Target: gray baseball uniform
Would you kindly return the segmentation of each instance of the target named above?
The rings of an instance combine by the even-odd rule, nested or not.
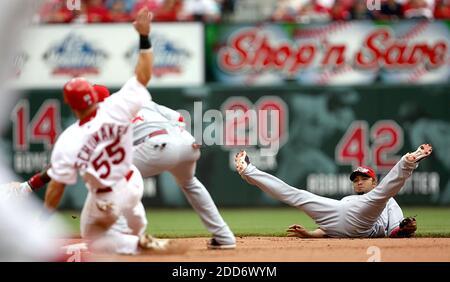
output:
[[[133,130],[134,134],[134,148],[133,163],[139,170],[144,178],[154,176],[166,171],[170,172],[175,178],[187,199],[193,208],[198,214],[207,230],[212,233],[217,242],[221,244],[235,244],[235,238],[230,229],[221,216],[209,193],[202,183],[195,176],[196,163],[200,156],[200,150],[192,146],[195,141],[192,135],[179,125],[180,114],[169,108],[159,105],[152,101],[148,101],[138,114]]]
[[[331,237],[383,237],[388,236],[393,229],[396,228],[403,217],[403,214],[400,208],[393,198],[401,189],[412,172],[418,165],[407,161],[403,156],[400,161],[396,164],[376,187],[369,192],[363,195],[353,195],[345,197],[339,201],[333,199],[322,197],[303,190],[292,187],[275,177],[259,170],[251,164],[248,165],[244,172],[242,177],[249,183],[255,185],[265,192],[277,199],[287,204],[297,208],[303,211],[314,220],[325,233]]]

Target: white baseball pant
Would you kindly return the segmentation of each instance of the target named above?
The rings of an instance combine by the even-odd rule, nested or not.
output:
[[[123,254],[136,254],[138,251],[138,244],[140,235],[144,234],[147,225],[147,221],[145,211],[141,201],[143,194],[143,182],[141,174],[136,167],[132,166],[132,175],[128,180],[125,178],[117,183],[114,187],[90,189],[81,214],[81,237],[92,241],[91,248],[96,251]],[[98,205],[110,204],[112,206],[105,211],[99,209]],[[122,218],[126,219],[129,230],[124,228]]]

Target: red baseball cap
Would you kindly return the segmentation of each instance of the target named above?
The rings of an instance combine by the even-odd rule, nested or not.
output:
[[[98,98],[98,102],[102,102],[107,98],[110,96],[110,92],[106,86],[95,84],[93,87],[96,92],[97,92]]]
[[[374,179],[375,180],[377,180],[377,177],[375,172],[371,167],[365,166],[359,166],[361,167],[357,167],[350,175],[350,179],[352,182],[357,175],[362,175],[370,177]]]
[[[82,78],[73,78],[64,85],[63,93],[64,95],[64,101],[74,110],[84,110],[93,104],[97,103],[98,99],[97,94],[93,87],[86,79]]]

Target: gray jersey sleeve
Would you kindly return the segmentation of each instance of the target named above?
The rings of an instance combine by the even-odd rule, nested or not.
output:
[[[403,212],[402,211],[400,207],[397,203],[392,197],[387,204],[388,214],[388,221],[387,232],[387,236],[389,236],[394,229],[399,226],[400,221],[404,218]]]
[[[179,121],[179,119],[181,115],[180,113],[165,106],[160,105],[155,103],[157,108],[158,112],[170,121]]]
[[[153,101],[148,100],[142,107],[133,123],[133,142],[135,146],[140,143],[146,138],[148,134],[157,130],[166,129],[177,124],[181,114],[167,107],[158,104]]]

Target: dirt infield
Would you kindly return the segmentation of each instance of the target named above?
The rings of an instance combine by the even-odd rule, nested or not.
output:
[[[83,260],[92,261],[124,261],[157,262],[305,262],[309,261],[316,262],[356,262],[375,261],[396,262],[400,261],[411,262],[438,262],[442,261],[450,262],[450,238],[422,238],[400,239],[306,239],[283,237],[238,237],[236,250],[206,250],[206,243],[209,238],[196,238],[174,239],[175,243],[183,247],[182,253],[172,254],[143,254],[136,256],[104,255],[82,253]],[[81,240],[66,240],[64,245],[80,243]]]

